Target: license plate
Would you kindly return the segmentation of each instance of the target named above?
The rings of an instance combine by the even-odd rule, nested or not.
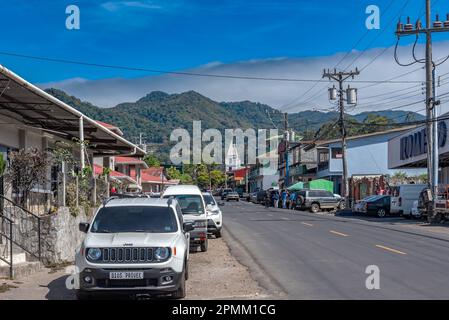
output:
[[[110,272],[109,277],[111,279],[116,279],[114,280],[121,279],[143,279],[144,277],[144,273],[142,272]]]

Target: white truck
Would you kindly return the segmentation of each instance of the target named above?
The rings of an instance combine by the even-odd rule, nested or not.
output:
[[[408,219],[412,217],[412,210],[414,202],[418,200],[422,191],[428,186],[424,184],[404,184],[391,187],[391,202],[390,213],[402,215],[404,218]]]

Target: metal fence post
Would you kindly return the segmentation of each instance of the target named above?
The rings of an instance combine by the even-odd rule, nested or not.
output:
[[[10,246],[10,278],[13,279],[13,244],[13,236],[12,225],[12,221],[9,221],[10,228],[9,232],[10,240],[9,238]]]
[[[38,253],[39,261],[43,260],[41,258],[41,219],[38,219]]]

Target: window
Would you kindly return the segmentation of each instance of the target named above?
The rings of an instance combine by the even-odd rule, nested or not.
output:
[[[342,149],[340,148],[332,148],[332,159],[342,159]]]
[[[320,195],[318,191],[309,191],[309,197],[319,197]]]
[[[176,219],[172,210],[168,207],[134,206],[120,206],[118,207],[109,207],[101,208],[93,222],[91,232],[98,233],[109,233],[132,232],[165,233],[177,232],[177,226]]]
[[[183,214],[189,214],[200,215],[204,213],[204,208],[202,198],[200,195],[167,195],[169,196],[164,196],[164,198],[171,197],[173,196],[178,202],[181,208]]]
[[[210,195],[206,194],[207,195],[203,195],[204,200],[206,204],[206,205],[210,205],[215,206],[216,204],[214,197]]]
[[[323,153],[319,153],[319,162],[321,163],[325,163],[329,162],[329,153],[327,152],[321,152]]]

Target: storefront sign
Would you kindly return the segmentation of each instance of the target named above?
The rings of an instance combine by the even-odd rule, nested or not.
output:
[[[409,134],[410,135],[405,136],[400,139],[400,160],[404,160],[421,155],[427,153],[427,130],[428,129],[424,128],[420,130]],[[443,148],[447,142],[447,127],[446,122],[442,121],[438,123],[438,142],[439,148]]]

